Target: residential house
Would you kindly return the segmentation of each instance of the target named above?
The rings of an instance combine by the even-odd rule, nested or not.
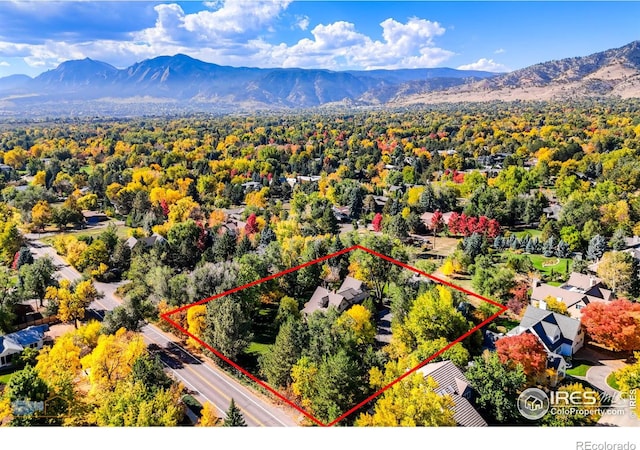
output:
[[[350,207],[346,206],[340,207],[332,206],[332,210],[335,217],[338,222],[343,223],[350,223],[351,221],[351,215],[350,217],[351,212]]]
[[[560,377],[564,377],[567,367],[566,358],[570,359],[584,344],[584,333],[579,319],[575,319],[564,315],[546,310],[546,304],[542,301],[540,309],[531,305],[527,308],[519,325],[507,333],[507,336],[515,336],[524,333],[532,333],[537,337],[547,351],[548,359],[548,367],[556,369]]]
[[[538,280],[534,281],[531,297],[532,304],[543,302],[549,297],[553,297],[565,304],[570,317],[579,318],[581,314],[580,310],[592,302],[606,302],[611,301],[614,297],[613,292],[603,286],[601,279],[594,276],[573,272],[567,282],[560,286],[553,286],[546,284],[541,284]]]
[[[427,229],[430,229],[434,212],[424,212],[420,217],[421,220]],[[442,214],[442,224],[447,225],[451,217],[454,212],[450,211]]]
[[[543,213],[546,215],[547,219],[559,220],[560,218],[560,214],[562,210],[562,206],[558,204],[551,204],[551,205],[545,208],[543,208]]]
[[[0,368],[10,366],[17,357],[27,348],[32,348],[41,349],[44,343],[45,333],[49,329],[48,325],[41,325],[37,326],[32,326],[16,332],[8,334],[4,336],[0,336]]]
[[[362,303],[369,295],[368,290],[363,282],[354,278],[347,276],[340,287],[335,291],[330,291],[324,287],[318,286],[310,299],[305,305],[302,311],[304,314],[309,315],[318,310],[325,311],[332,306],[341,312],[356,304]]]
[[[83,210],[82,213],[86,223],[90,225],[95,225],[101,222],[110,220],[109,218],[105,213],[96,211],[87,210]]]
[[[471,402],[473,399],[474,392],[468,381],[459,369],[450,361],[440,361],[442,362],[428,363],[416,371],[426,377],[432,378],[437,384],[436,392],[441,395],[450,394],[454,403],[453,409],[455,422],[458,426],[471,427],[482,427],[487,426],[486,422],[473,406]]]
[[[134,246],[140,243],[147,247],[151,247],[157,243],[166,242],[166,239],[161,235],[154,232],[151,236],[144,238],[138,239],[134,237],[130,237],[124,242],[129,248],[133,249]]]

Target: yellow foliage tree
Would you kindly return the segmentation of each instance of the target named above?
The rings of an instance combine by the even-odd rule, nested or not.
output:
[[[253,191],[246,194],[245,199],[246,207],[265,208],[266,206],[266,198],[270,189],[264,187],[259,191]]]
[[[170,223],[179,223],[184,222],[190,218],[199,218],[196,216],[201,215],[200,209],[200,205],[189,196],[180,199],[174,204],[170,206],[169,210],[168,219]]]
[[[10,399],[7,397],[3,397],[5,398],[0,398],[0,426],[8,426],[11,420],[12,414],[13,413]]]
[[[547,296],[545,299],[546,306],[546,310],[558,313],[564,315],[569,315],[567,312],[567,308],[566,304],[559,300],[555,297],[551,296]]]
[[[197,425],[199,427],[209,427],[218,426],[220,418],[216,416],[214,406],[209,402],[205,402],[205,403],[201,411],[201,416],[199,421]]]
[[[190,307],[187,311],[187,317],[188,331],[196,337],[201,338],[205,327],[206,311],[206,305],[197,305]],[[193,338],[189,337],[187,343],[190,347],[195,349],[200,348],[200,344]]]
[[[33,207],[31,212],[32,222],[35,228],[39,230],[43,230],[51,221],[53,217],[53,211],[48,202],[44,200],[39,200]]]
[[[57,339],[52,347],[46,346],[41,350],[37,358],[36,370],[42,379],[59,394],[71,385],[81,369],[80,356],[81,349],[74,343],[74,334],[68,333]]]
[[[372,316],[370,311],[362,305],[354,305],[343,313],[338,319],[336,323],[338,329],[343,328],[347,330],[351,330],[354,334],[358,343],[361,344],[371,344],[375,338],[376,330],[372,322]]]
[[[46,172],[44,171],[38,171],[34,176],[32,183],[34,185],[41,186],[45,186],[46,182]]]
[[[23,167],[27,159],[28,155],[26,151],[20,147],[15,147],[14,149],[7,151],[4,155],[4,163],[12,167],[17,170]]]
[[[128,377],[136,360],[147,352],[145,344],[141,335],[133,332],[128,332],[124,329],[120,329],[113,335],[101,335],[98,339],[98,343],[93,351],[80,360],[84,370],[88,371],[92,394],[96,395],[102,392],[109,392],[113,390],[118,382]]]

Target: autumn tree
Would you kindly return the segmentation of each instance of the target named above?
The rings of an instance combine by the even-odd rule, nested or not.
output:
[[[209,402],[205,402],[201,411],[201,415],[199,420],[196,426],[201,427],[209,427],[218,426],[220,421],[219,417],[216,415],[214,406]]]
[[[352,333],[358,345],[369,344],[373,343],[376,333],[375,325],[372,320],[372,316],[371,311],[361,305],[355,305],[343,312],[336,322],[336,327],[341,330],[347,333]]]
[[[375,232],[380,232],[382,229],[382,224],[383,218],[382,214],[378,213],[376,213],[373,219],[372,223],[372,227]]]
[[[521,365],[525,374],[529,377],[533,378],[543,373],[546,369],[547,355],[545,349],[536,336],[530,333],[525,333],[515,336],[507,336],[496,341],[496,351],[502,363],[507,364]]]
[[[508,367],[502,363],[498,354],[486,352],[481,356],[477,357],[466,373],[467,378],[478,394],[476,401],[480,408],[498,423],[514,423],[520,416],[517,410],[516,401],[519,393],[526,383],[526,376],[520,363],[514,367]]]
[[[597,274],[603,281],[606,285],[616,292],[625,292],[631,287],[631,283],[634,275],[634,269],[633,258],[629,253],[614,251],[604,253],[597,267]]]
[[[582,309],[581,323],[585,326],[587,334],[593,341],[606,346],[616,351],[632,351],[640,349],[640,304],[631,302],[625,299],[619,299],[608,303],[598,302],[592,302]]]
[[[58,338],[52,347],[46,346],[40,351],[35,368],[41,378],[45,379],[50,387],[58,394],[68,397],[73,392],[73,383],[81,368],[80,358],[81,348],[76,344],[74,334],[68,333]],[[70,401],[71,397],[66,399]]]
[[[141,335],[121,329],[114,335],[101,335],[98,339],[96,347],[88,354],[81,359],[81,363],[84,370],[88,371],[90,381],[94,395],[114,390],[119,381],[126,379],[131,374],[135,361],[147,352],[146,347]]]
[[[187,310],[187,326],[189,333],[201,339],[202,339],[206,320],[206,305],[194,305]],[[200,348],[200,344],[196,340],[191,337],[187,338],[187,345],[192,348],[196,349]]]
[[[569,315],[566,304],[557,298],[552,296],[545,297],[546,309],[549,311],[564,315]]]
[[[356,426],[410,427],[423,426],[456,426],[453,417],[453,398],[447,394],[442,395],[436,392],[437,384],[432,378],[425,378],[419,371],[410,375],[387,390],[376,400],[373,413],[362,413],[355,422]]]
[[[415,349],[423,342],[441,338],[445,338],[450,342],[462,335],[471,328],[470,324],[464,316],[456,308],[452,291],[444,286],[438,286],[418,296],[411,307],[403,324],[394,326],[392,340],[398,339],[410,349]]]
[[[48,202],[44,200],[39,200],[33,207],[31,211],[31,220],[35,228],[39,230],[43,230],[53,219],[53,211]]]

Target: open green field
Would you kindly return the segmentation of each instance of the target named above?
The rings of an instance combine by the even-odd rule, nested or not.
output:
[[[84,229],[72,230],[66,230],[62,232],[55,232],[55,236],[48,236],[41,239],[44,242],[50,245],[52,245],[55,238],[59,236],[73,236],[77,238],[81,236],[89,236],[94,237],[99,235],[106,230],[109,223],[114,223],[114,220],[109,222],[105,222],[104,225]],[[118,236],[125,239],[129,237],[129,231],[132,228],[122,225],[117,225],[117,232]]]
[[[572,260],[568,258],[546,257],[542,255],[534,255],[526,254],[531,260],[534,266],[539,272],[547,275],[551,275],[552,269],[554,274],[559,274],[567,275],[570,273],[572,265]],[[548,265],[549,263],[553,263],[557,261],[557,263],[552,265]]]

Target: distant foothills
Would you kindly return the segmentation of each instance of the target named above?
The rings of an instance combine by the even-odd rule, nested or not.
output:
[[[34,78],[23,75],[14,75],[0,79],[0,115],[48,113],[95,113],[113,110],[160,113],[177,109],[228,112],[243,110],[312,108],[318,107],[399,106],[436,103],[529,100],[578,100],[588,98],[640,98],[640,40],[627,45],[586,56],[541,63],[505,74],[440,68],[357,71],[333,71],[320,69],[228,67],[204,62],[182,54],[158,57],[139,62],[127,68],[119,69],[107,63],[89,59],[68,61]]]

